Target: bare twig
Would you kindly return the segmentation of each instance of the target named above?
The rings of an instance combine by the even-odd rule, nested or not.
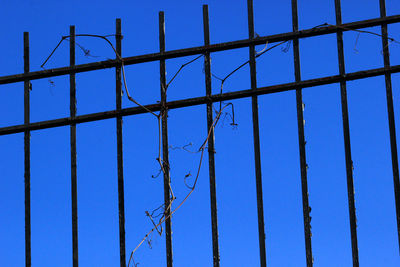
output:
[[[161,205],[152,211],[151,216],[154,218],[156,218],[162,215],[163,211],[161,212],[159,211],[164,209],[164,205],[166,204],[163,204]],[[154,215],[154,213],[155,213],[158,212],[158,214]]]
[[[358,41],[361,33],[358,33],[356,39],[353,50],[354,50],[354,52],[358,53],[359,52],[357,48]]]
[[[194,191],[196,187],[200,172],[205,148],[205,145],[208,141],[210,137],[212,131],[215,127],[219,120],[223,110],[230,105],[225,105],[219,112],[215,118],[208,132],[207,138],[203,144],[200,149],[201,153],[198,167],[196,177],[195,177],[193,185],[188,193],[183,200],[179,203],[177,207],[171,211],[169,215],[162,218],[157,225],[152,228],[142,239],[139,243],[131,253],[130,258],[128,262],[128,267],[130,266],[130,262],[133,260],[133,256],[137,249],[142,245],[144,241],[146,241],[149,235],[158,228],[156,228],[160,225],[173,215],[187,200]]]
[[[174,80],[183,68],[188,65],[192,63],[202,57],[204,55],[200,55],[186,63],[182,64],[181,66],[171,79],[167,84],[165,90],[167,90],[169,86]]]
[[[231,124],[232,128],[236,129],[238,125],[235,121],[235,116],[234,107],[233,103],[226,103],[222,102],[225,104],[231,106],[231,113],[227,112],[223,112],[224,116],[222,120],[222,125],[223,127],[226,117],[230,117],[231,121],[230,126]]]
[[[183,150],[189,153],[196,154],[200,152],[199,150],[197,151],[192,151],[186,148],[188,147],[192,147],[193,144],[190,141],[190,143],[185,145],[181,147],[174,147],[170,145],[169,148],[169,149],[174,150]]]
[[[286,46],[282,48],[281,49],[282,52],[287,53],[289,50],[291,46],[292,42],[292,40],[288,40],[290,41],[287,41]]]
[[[107,37],[110,36],[116,36],[114,35],[108,35],[102,36],[102,35],[84,34],[76,34],[75,37],[91,37],[100,38],[104,40],[111,46],[118,58],[119,59],[121,60],[121,58],[118,54],[116,50],[111,42]],[[52,56],[64,40],[65,40],[71,37],[70,35],[66,36],[62,36],[61,40],[59,42],[46,59],[42,64],[41,67],[43,68],[44,66],[47,62]],[[84,53],[86,50],[87,49],[83,49]],[[87,51],[91,52],[88,50],[87,50]]]
[[[192,190],[193,188],[193,186],[189,186],[186,181],[188,177],[191,177],[192,175],[190,172],[190,171],[185,175],[184,179],[184,183],[186,187]]]
[[[256,52],[256,54],[261,54],[262,53],[267,49],[268,45],[268,41],[267,41],[264,48],[260,51]]]
[[[223,86],[226,80],[230,77],[236,72],[248,64],[249,64],[250,60],[248,60],[246,61],[237,67],[227,75],[223,78],[221,78],[215,75],[216,74],[211,74],[213,77],[221,81],[220,92],[221,95],[223,92]],[[260,57],[261,56],[267,52],[285,43],[287,43],[287,41],[283,41],[279,43],[274,45],[271,47],[267,48],[267,43],[264,49],[256,54],[255,57],[256,58]],[[220,101],[220,106],[219,110],[221,110],[222,105],[222,101]]]
[[[163,229],[161,225],[160,226],[160,230],[158,230],[158,226],[155,223],[153,219],[153,216],[147,211],[145,211],[146,216],[149,217],[149,218],[154,226],[155,228],[156,226],[156,230],[160,236],[161,234],[162,236]],[[162,207],[161,205],[160,207]]]
[[[338,25],[333,25],[328,23],[324,23],[316,26],[312,28],[320,28],[328,26],[334,27],[342,29],[349,31],[358,32],[359,34],[357,35],[354,47],[354,51],[358,54],[358,50],[356,48],[359,38],[361,33],[368,34],[380,37],[383,37],[383,35],[376,33],[372,31],[362,30],[357,29],[353,29],[346,27]],[[388,47],[391,43],[395,43],[400,44],[400,41],[399,41],[392,37],[388,36],[385,37],[389,41],[387,45]]]
[[[159,175],[162,173],[162,169],[160,168],[156,175],[151,175],[152,178],[156,178],[160,176]],[[157,160],[158,162],[158,159]]]
[[[133,261],[133,267],[136,267],[141,263],[137,262],[139,263],[135,263],[134,259]]]

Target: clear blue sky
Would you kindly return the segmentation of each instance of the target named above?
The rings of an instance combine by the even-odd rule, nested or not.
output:
[[[167,50],[203,45],[202,4],[209,4],[211,42],[216,43],[248,38],[246,0],[222,1],[56,1],[1,1],[0,16],[0,75],[23,73],[23,31],[30,31],[31,70],[37,70],[63,35],[68,35],[70,25],[76,25],[76,32],[105,35],[115,33],[115,18],[122,18],[123,57],[158,52],[158,11],[165,11]],[[349,115],[354,171],[360,266],[400,266],[397,236],[384,77],[348,82]],[[312,241],[315,266],[351,266],[351,252],[339,84],[308,88],[303,91],[310,206],[312,210]],[[268,266],[305,266],[305,256],[296,114],[295,92],[259,96],[264,206]],[[227,121],[218,125],[216,131],[216,173],[221,265],[226,267],[259,266],[259,259],[251,113],[251,99],[234,100],[237,129],[232,129]],[[77,125],[78,153],[78,209],[80,266],[119,266],[118,218],[115,119]],[[32,266],[72,266],[69,126],[32,132],[31,144]],[[126,244],[127,256],[152,226],[145,213],[163,203],[163,184],[161,178],[151,179],[157,172],[157,121],[150,114],[124,118],[124,153]],[[0,266],[24,266],[24,204],[23,133],[0,137]],[[174,264],[178,267],[212,266],[211,230],[208,167],[205,159],[196,191],[172,219]],[[51,78],[53,85],[46,79],[33,81],[31,96],[31,121],[35,122],[69,116],[69,77]],[[78,115],[113,109],[115,105],[114,69],[77,74]],[[335,34],[300,41],[302,79],[307,79],[338,74]],[[182,146],[192,142],[194,150],[200,146],[206,135],[206,120],[205,105],[170,111],[169,116],[169,143],[173,146]],[[355,49],[357,33],[344,33],[346,72],[383,67],[381,40],[376,36],[360,35]],[[254,0],[255,30],[260,36],[291,31],[291,1],[268,1]],[[159,101],[159,63],[155,62],[126,67],[128,85],[133,96],[144,105]],[[293,56],[291,46],[287,54],[276,48],[259,59],[257,65],[258,85],[263,86],[294,81]],[[204,95],[205,89],[202,58],[183,70],[170,87],[168,99],[173,100]],[[23,124],[23,83],[0,86],[0,127]],[[335,24],[334,1],[299,0],[299,28],[306,29],[325,23]],[[174,190],[179,202],[188,191],[183,182],[184,174],[196,172],[199,156],[174,149],[170,154],[171,176]],[[379,17],[379,0],[358,0],[342,2],[343,23]],[[223,76],[248,59],[248,48],[212,54],[212,74]],[[162,266],[165,262],[165,238],[152,234],[152,250],[145,244],[134,254],[139,266]],[[76,40],[97,58],[87,58],[77,48],[77,64],[113,58],[113,52],[103,41],[80,38]],[[224,84],[226,92],[250,88],[249,68],[245,66]],[[69,64],[69,45],[63,43],[46,67],[61,67]],[[400,75],[392,75],[396,122],[400,125]],[[178,68],[193,57],[167,60],[167,81]],[[400,15],[399,0],[387,0],[387,15]],[[400,64],[400,46],[394,43],[390,47],[392,65]],[[389,35],[400,40],[400,25],[389,25]],[[213,93],[219,92],[219,80],[213,80]],[[133,106],[124,96],[123,107]],[[379,26],[367,30],[380,33]]]

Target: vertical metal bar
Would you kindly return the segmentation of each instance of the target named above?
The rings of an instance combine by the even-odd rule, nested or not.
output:
[[[171,220],[170,215],[171,211],[170,206],[171,199],[170,198],[170,176],[168,138],[168,129],[167,125],[168,111],[167,103],[166,84],[166,71],[165,60],[160,60],[160,77],[161,97],[162,131],[162,147],[163,157],[162,164],[163,162],[164,192],[165,214],[167,218],[165,222],[166,246],[167,266],[172,267],[173,258],[172,255],[172,247],[171,224]],[[165,52],[165,25],[164,12],[159,12],[159,39],[160,53]]]
[[[26,267],[31,267],[31,216],[30,193],[30,131],[26,130],[24,133],[24,164],[25,170],[24,174],[25,196],[25,261]],[[30,90],[31,84],[29,80],[24,80],[24,123],[25,125],[29,124],[30,120]],[[24,73],[28,73],[30,68],[29,43],[29,33],[24,31]]]
[[[398,239],[399,251],[400,249],[400,185],[399,176],[398,157],[396,136],[394,111],[393,102],[392,89],[391,74],[385,74],[386,93],[387,103],[388,117],[390,137],[391,152],[394,189],[395,198],[396,214],[397,221]],[[384,66],[386,68],[390,67],[389,48],[387,28],[387,24],[383,24],[381,27],[382,39],[383,52]],[[380,0],[380,14],[381,18],[386,17],[386,13],[385,0]]]
[[[305,240],[306,256],[307,267],[313,266],[313,260],[311,242],[310,208],[309,205],[308,193],[307,178],[307,168],[305,147],[304,124],[303,112],[302,89],[298,88],[296,91],[297,121],[298,127],[299,151],[300,155],[301,181],[302,193],[303,215]],[[300,63],[299,50],[299,43],[298,39],[294,39],[293,42],[294,64],[295,70],[295,78],[296,82],[301,81]],[[298,31],[298,23],[297,4],[297,0],[292,0],[292,19],[293,31],[296,32]]]
[[[358,253],[357,230],[356,216],[355,205],[354,188],[353,177],[353,165],[351,153],[350,133],[349,126],[348,108],[347,99],[347,90],[345,81],[341,81],[340,84],[341,99],[342,117],[343,129],[344,143],[345,153],[346,169],[347,183],[348,201],[351,237],[352,256],[353,262],[353,266],[358,267],[359,265]],[[343,33],[339,30],[337,33],[337,45],[338,51],[339,71],[340,75],[345,76],[345,63],[343,45]],[[340,0],[335,0],[336,25],[342,25],[341,10],[341,4]]]
[[[213,126],[213,115],[212,102],[207,102],[207,135],[211,130],[210,136],[208,140],[208,148],[209,170],[210,192],[211,213],[212,235],[213,257],[213,267],[220,267],[219,243],[218,238],[218,226],[217,207],[216,194],[215,161],[214,131]],[[211,67],[210,52],[205,52],[204,63],[205,75],[206,95],[211,97]],[[203,5],[203,21],[204,43],[205,46],[210,45],[209,17],[208,9],[208,5]]]
[[[118,194],[119,216],[119,228],[120,262],[120,267],[125,267],[126,265],[125,233],[125,224],[124,201],[124,190],[123,167],[123,153],[122,130],[122,116],[118,115],[116,120],[117,132],[117,151],[118,185]],[[121,65],[116,68],[116,109],[121,111],[122,105],[122,93],[121,70]],[[121,32],[121,19],[116,19],[116,50],[118,54],[116,58],[121,58],[121,41],[122,37]]]
[[[257,198],[258,225],[259,239],[260,261],[260,266],[265,267],[266,265],[266,254],[264,220],[263,195],[262,188],[261,162],[260,149],[259,124],[258,101],[257,96],[252,96],[252,108],[253,130],[255,165],[256,186]],[[251,89],[256,90],[257,86],[256,69],[255,53],[255,49],[254,45],[250,45],[249,48],[251,85]],[[255,38],[254,31],[253,0],[247,0],[248,16],[248,25],[249,39]]]
[[[78,238],[77,197],[77,165],[76,142],[76,124],[71,124],[70,129],[70,138],[71,166],[71,190],[72,212],[72,231],[73,263],[73,267],[78,267]],[[70,115],[71,119],[76,118],[76,86],[75,73],[69,75],[70,79]],[[75,26],[70,26],[70,66],[75,66]]]

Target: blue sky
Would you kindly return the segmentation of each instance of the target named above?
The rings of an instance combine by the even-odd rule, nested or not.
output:
[[[246,1],[74,1],[2,1],[0,11],[0,33],[4,40],[0,44],[0,72],[2,76],[23,72],[23,31],[30,31],[31,70],[37,70],[61,38],[69,33],[69,25],[76,25],[76,32],[105,35],[115,33],[115,18],[122,18],[123,57],[158,52],[158,11],[165,11],[167,50],[203,45],[202,4],[209,4],[211,44],[247,38],[247,12]],[[376,77],[347,83],[357,216],[360,266],[400,266],[398,247],[384,78]],[[308,166],[309,201],[312,208],[312,241],[315,266],[351,266],[351,252],[339,84],[332,84],[303,90],[307,162]],[[297,132],[295,92],[259,96],[264,208],[268,266],[305,266],[305,258]],[[221,266],[259,266],[259,260],[251,112],[251,99],[233,100],[238,128],[232,129],[227,120],[216,127],[216,174]],[[80,266],[117,266],[119,262],[116,145],[115,119],[77,125],[78,159],[78,209]],[[31,144],[32,266],[72,266],[69,136],[69,126],[32,132]],[[148,114],[123,118],[126,232],[127,256],[152,226],[144,212],[158,207],[163,201],[163,184],[161,178],[150,178],[157,173],[157,120]],[[24,266],[24,224],[23,133],[0,137],[0,206],[2,211],[0,217],[0,259],[2,266]],[[207,160],[204,160],[196,191],[172,219],[174,265],[178,267],[212,266],[210,204]],[[31,121],[35,122],[69,116],[69,77],[64,76],[34,81],[31,96]],[[78,115],[115,109],[115,90],[114,69],[77,74],[77,93]],[[338,74],[336,34],[300,40],[301,75],[304,80]],[[207,133],[205,106],[190,107],[169,112],[169,143],[176,148],[192,142],[194,150],[201,145]],[[344,39],[347,72],[383,67],[381,40],[377,36],[360,35],[356,44],[357,32],[345,32]],[[255,31],[261,36],[291,31],[291,1],[268,1],[254,0]],[[263,86],[294,81],[293,56],[291,47],[286,53],[277,47],[257,60],[258,86]],[[144,105],[159,101],[159,62],[126,66],[127,82],[132,95]],[[168,101],[204,95],[205,89],[202,58],[184,69],[169,87]],[[0,127],[23,124],[23,83],[0,87]],[[306,29],[325,23],[335,24],[334,1],[299,0],[299,29]],[[199,155],[173,149],[170,153],[172,187],[179,202],[188,192],[182,179],[189,171],[194,174],[198,165]],[[343,23],[379,17],[379,0],[358,0],[342,2]],[[218,76],[224,76],[248,59],[248,48],[212,53],[211,72]],[[165,262],[165,238],[152,234],[152,248],[145,244],[134,254],[139,266],[162,266]],[[114,58],[113,52],[103,41],[80,38],[76,41],[90,51],[95,58],[87,58],[77,48],[77,64]],[[250,89],[249,69],[247,65],[226,81],[224,91]],[[65,42],[45,66],[49,68],[69,65],[69,45]],[[395,73],[392,77],[396,121],[399,126],[400,76]],[[167,81],[171,78],[181,65],[194,57],[167,60]],[[386,0],[387,15],[400,15],[399,0]],[[392,65],[400,64],[400,46],[394,43],[390,47]],[[389,35],[400,40],[400,25],[389,25]],[[212,79],[213,93],[219,92],[220,81]],[[124,97],[123,107],[132,107],[131,103]],[[367,30],[380,33],[379,26]]]

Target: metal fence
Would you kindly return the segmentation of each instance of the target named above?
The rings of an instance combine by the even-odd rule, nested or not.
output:
[[[392,91],[391,74],[400,72],[400,65],[390,66],[388,42],[393,40],[387,35],[387,25],[400,22],[400,15],[386,16],[385,0],[380,0],[380,18],[365,20],[342,24],[340,0],[335,0],[336,25],[323,25],[309,29],[299,31],[298,26],[297,0],[292,0],[292,32],[255,38],[252,0],[248,0],[248,39],[222,43],[210,44],[208,10],[207,5],[203,6],[204,46],[169,51],[165,51],[164,13],[159,12],[159,41],[160,51],[157,53],[121,58],[121,21],[116,19],[116,59],[85,64],[75,65],[75,26],[70,27],[70,66],[59,68],[30,72],[29,61],[29,34],[24,32],[24,73],[0,77],[0,84],[24,82],[24,124],[0,128],[0,135],[8,135],[24,132],[25,172],[25,251],[26,266],[31,266],[30,153],[30,132],[50,128],[70,125],[71,165],[71,179],[73,266],[78,267],[77,183],[76,144],[76,124],[115,118],[116,122],[118,177],[120,267],[126,267],[124,195],[122,125],[123,117],[151,112],[160,111],[162,124],[162,150],[164,167],[168,170],[168,145],[167,114],[169,110],[201,105],[207,105],[207,122],[209,135],[208,144],[208,153],[210,188],[212,232],[213,266],[220,266],[215,178],[213,123],[214,118],[212,104],[216,102],[252,97],[252,108],[258,223],[260,266],[267,266],[264,224],[262,182],[260,155],[260,143],[257,96],[267,94],[295,90],[296,95],[297,122],[300,159],[301,183],[304,227],[304,237],[307,266],[313,266],[313,261],[307,180],[307,171],[302,102],[302,89],[316,86],[340,83],[342,117],[347,181],[348,202],[353,266],[359,266],[356,218],[354,196],[352,161],[350,140],[346,82],[361,79],[378,76],[385,77],[394,189],[398,235],[400,242],[400,189],[394,113]],[[116,108],[113,110],[76,116],[76,105],[75,74],[115,67],[116,78]],[[62,75],[70,75],[70,117],[30,123],[30,81]],[[122,66],[158,61],[160,62],[161,99],[159,103],[122,109],[121,101],[122,79],[121,70]],[[251,89],[215,94],[211,93],[210,53],[235,49],[248,47],[251,84]],[[192,55],[204,55],[205,90],[205,96],[167,102],[166,91],[165,62],[169,59],[183,57]],[[277,43],[291,40],[293,44],[295,82],[257,88],[255,45]],[[339,68],[339,75],[314,79],[302,80],[301,75],[299,52],[299,39],[324,35],[336,33]],[[345,61],[343,49],[343,31],[363,31],[362,29],[380,25],[384,64],[382,68],[371,69],[349,73],[345,72]],[[169,173],[167,170],[164,174],[164,196],[165,206],[166,266],[173,267],[171,230]]]

